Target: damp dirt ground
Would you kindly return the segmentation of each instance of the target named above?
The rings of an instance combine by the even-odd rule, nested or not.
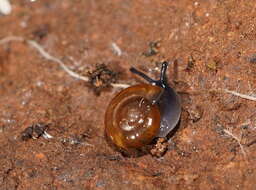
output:
[[[55,61],[48,60],[34,48],[24,41],[2,41],[0,48],[0,190],[39,190],[125,189],[129,190],[176,189],[210,189],[214,190],[241,189],[251,190],[256,189],[256,102],[233,95],[224,91],[229,90],[255,97],[256,93],[256,22],[255,1],[219,0],[196,1],[186,0],[166,1],[162,0],[124,1],[112,0],[73,0],[43,0],[32,1],[26,0],[12,0],[12,14],[0,17],[0,40],[13,35],[28,40],[33,40],[42,46],[44,50],[63,62],[69,69],[87,77],[103,64],[110,70],[113,76],[106,76],[108,82],[131,85],[144,82],[129,72],[131,66],[136,67],[153,77],[159,76],[159,63],[164,60],[172,61],[177,60],[177,64],[168,66],[168,82],[179,92],[182,102],[182,114],[180,124],[169,141],[168,150],[162,158],[155,158],[148,154],[140,157],[132,158],[124,157],[109,146],[104,137],[104,115],[107,105],[120,88],[112,87],[100,80],[88,82],[72,77]],[[28,127],[39,123],[48,125],[47,132],[52,138],[31,135],[30,138],[21,138],[23,131]]]

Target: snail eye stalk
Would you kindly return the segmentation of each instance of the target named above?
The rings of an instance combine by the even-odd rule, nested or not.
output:
[[[131,72],[141,77],[145,80],[151,84],[153,84],[157,82],[142,72],[138,70],[133,67],[131,67],[130,69],[130,73]]]
[[[162,65],[161,69],[160,76],[159,80],[155,80],[150,77],[142,72],[138,70],[133,67],[130,68],[130,71],[135,74],[141,77],[148,82],[153,85],[155,85],[165,88],[167,85],[167,80],[166,73],[169,63],[170,62],[165,61],[161,63],[163,64]]]

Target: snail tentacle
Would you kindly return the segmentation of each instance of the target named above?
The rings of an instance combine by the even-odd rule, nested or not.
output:
[[[130,68],[130,71],[135,74],[141,77],[152,85],[156,85],[164,88],[168,85],[167,82],[166,72],[169,64],[170,63],[166,61],[162,63],[162,65],[160,74],[160,78],[157,80],[155,80],[150,77],[144,73],[138,70],[133,67]]]
[[[162,63],[162,65],[161,69],[159,83],[160,81],[161,86],[165,88],[167,85],[167,81],[166,72],[169,64],[170,63],[166,61]]]
[[[153,85],[153,84],[157,83],[157,81],[148,76],[142,72],[138,70],[133,67],[131,67],[130,69],[130,73],[131,72],[141,77],[148,82]]]

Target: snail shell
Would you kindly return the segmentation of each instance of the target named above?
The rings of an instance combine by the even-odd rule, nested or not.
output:
[[[154,138],[159,137],[165,137],[177,124],[179,120],[181,111],[180,100],[176,92],[168,86],[165,75],[168,63],[163,61],[162,66],[161,75],[159,80],[154,80],[143,73],[133,68],[130,69],[133,73],[138,75],[145,79],[150,84],[141,84],[132,86],[125,89],[118,93],[111,101],[106,111],[105,118],[105,133],[108,139],[117,147],[122,150],[129,151],[133,149],[141,149],[142,147],[151,143]]]

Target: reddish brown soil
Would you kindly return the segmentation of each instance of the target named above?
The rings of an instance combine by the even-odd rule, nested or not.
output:
[[[155,62],[163,60],[178,60],[178,67],[175,73],[173,67],[169,67],[169,80],[181,95],[183,108],[180,126],[170,142],[170,149],[162,158],[157,159],[149,155],[136,158],[126,158],[108,146],[104,137],[104,111],[110,100],[120,89],[111,88],[96,96],[91,86],[70,76],[57,64],[45,59],[26,43],[12,42],[0,45],[0,190],[65,189],[69,190],[90,189],[202,189],[242,189],[251,190],[256,189],[256,142],[256,102],[247,100],[219,91],[217,89],[227,89],[254,96],[256,92],[256,22],[255,1],[219,0],[198,1],[184,0],[146,0],[140,1],[96,0],[65,0],[59,1],[48,0],[32,2],[28,0],[12,0],[13,10],[10,16],[0,16],[0,39],[10,36],[19,36],[36,41],[44,47],[46,51],[59,58],[66,64],[84,72],[94,68],[99,63],[105,63],[113,70],[121,73],[120,83],[133,84],[142,82],[128,72],[128,67],[135,66],[155,77],[159,75]],[[54,138],[46,140],[42,137],[25,141],[20,140],[20,133],[29,126],[39,122],[50,123],[48,131]],[[157,55],[147,57],[141,54],[148,50],[148,42],[160,40],[160,47]],[[245,152],[244,154],[235,139],[224,132],[226,128],[240,139]],[[116,43],[122,51],[122,56],[117,56],[112,50],[111,43]],[[72,63],[72,58],[77,61],[77,66]],[[194,65],[188,68],[189,61]]]

